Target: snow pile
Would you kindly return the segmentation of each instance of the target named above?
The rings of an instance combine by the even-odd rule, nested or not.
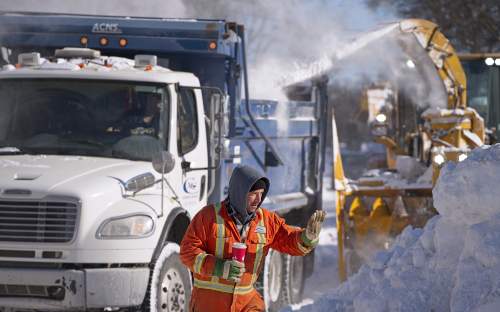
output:
[[[315,301],[312,305],[303,306],[299,311],[489,311],[500,311],[500,194],[497,190],[500,184],[500,143],[494,146],[477,149],[463,162],[456,164],[448,164],[443,170],[433,193],[435,205],[440,214],[429,221],[423,230],[407,227],[388,251],[379,252],[369,264],[362,267],[359,272],[332,292]],[[285,311],[293,310],[289,306]]]

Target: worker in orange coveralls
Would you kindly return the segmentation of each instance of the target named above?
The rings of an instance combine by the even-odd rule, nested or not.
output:
[[[265,311],[265,305],[263,299],[253,286],[261,271],[269,248],[295,256],[303,256],[310,252],[317,244],[322,223],[325,217],[325,211],[316,211],[309,220],[305,229],[288,226],[283,219],[274,213],[260,207],[269,189],[270,183],[268,179],[249,166],[240,166],[235,168],[230,179],[228,197],[221,203],[207,206],[195,215],[181,243],[180,250],[181,261],[193,272],[194,284],[190,305],[190,312],[207,311]],[[240,262],[232,258],[232,245],[235,242],[245,243],[247,247],[244,262]]]

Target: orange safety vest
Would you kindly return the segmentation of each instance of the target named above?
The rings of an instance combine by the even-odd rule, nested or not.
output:
[[[240,242],[240,235],[234,222],[227,212],[226,203],[206,206],[194,217],[181,243],[180,252],[181,261],[193,272],[194,286],[192,294],[190,311],[264,311],[263,300],[253,287],[262,269],[269,247],[281,252],[297,256],[302,256],[312,250],[302,245],[300,237],[302,229],[286,225],[284,219],[265,209],[259,207],[255,218],[250,222],[246,241],[247,249],[245,260],[245,272],[238,284],[226,279],[213,276],[216,259],[230,259],[232,254],[232,242]]]

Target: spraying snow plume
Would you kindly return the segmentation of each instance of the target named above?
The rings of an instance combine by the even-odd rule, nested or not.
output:
[[[312,71],[318,72],[330,62],[331,54],[351,38],[354,33],[370,28],[389,17],[369,9],[363,0],[350,1],[300,0],[274,1],[215,0],[207,4],[199,4],[192,0],[185,0],[186,6],[196,12],[198,17],[217,18],[223,18],[236,21],[245,25],[246,33],[246,45],[248,59],[250,98],[281,99],[285,98],[280,89],[286,82],[286,78],[304,70],[310,72],[311,68],[310,64],[315,64]]]
[[[406,21],[392,23],[376,28],[358,36],[355,40],[340,46],[335,50],[331,51],[329,58],[324,58],[307,65],[300,70],[285,78],[283,84],[292,84],[321,74],[330,76],[332,83],[344,85],[344,89],[351,86],[355,89],[373,83],[389,82],[393,89],[404,92],[411,99],[413,104],[423,108],[434,107],[446,108],[447,96],[444,84],[439,77],[435,66],[415,35],[402,30]]]
[[[365,7],[363,3],[353,1],[350,6],[343,6],[339,3],[327,4],[323,1],[309,1],[306,5],[303,1],[299,4],[278,7],[268,6],[267,11],[270,17],[277,20],[272,30],[270,41],[265,52],[253,51],[256,57],[250,67],[250,73],[253,85],[251,93],[260,96],[273,96],[278,98],[282,96],[279,89],[287,84],[288,77],[314,76],[323,72],[325,68],[331,67],[333,54],[347,43],[354,34],[351,22],[358,17],[364,16],[367,22],[357,27],[373,27],[376,23],[376,14]]]

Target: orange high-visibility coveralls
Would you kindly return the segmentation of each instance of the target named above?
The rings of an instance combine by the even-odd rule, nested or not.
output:
[[[253,286],[262,269],[265,257],[270,248],[296,256],[302,256],[308,253],[311,249],[302,245],[300,235],[303,230],[299,228],[286,225],[284,219],[265,209],[259,208],[255,217],[250,223],[246,240],[247,250],[245,258],[245,271],[238,285],[231,281],[213,276],[216,259],[230,259],[232,254],[232,242],[240,242],[240,235],[234,222],[227,212],[225,203],[206,206],[194,217],[181,243],[180,250],[181,261],[194,273],[194,285],[190,305],[190,312],[196,312],[201,311],[205,312],[214,311],[220,312],[231,311],[265,311],[264,303],[260,295]]]

